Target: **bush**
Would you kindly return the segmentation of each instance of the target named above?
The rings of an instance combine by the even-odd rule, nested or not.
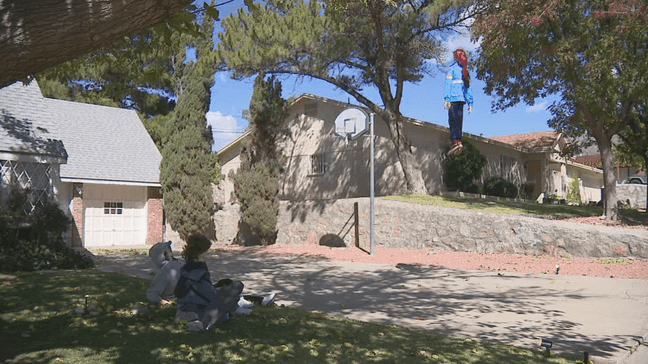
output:
[[[482,194],[482,188],[479,186],[475,184],[473,184],[466,188],[464,192],[475,194]]]
[[[495,177],[489,177],[484,182],[484,190],[485,194],[492,196],[502,197],[509,198],[513,198],[517,197],[518,193],[518,188],[512,183],[503,178]]]
[[[24,199],[24,194],[13,193],[8,209],[3,209],[0,213],[0,266],[3,271],[31,271],[47,269],[81,269],[93,267],[95,263],[88,257],[80,254],[67,245],[63,238],[63,234],[68,228],[71,222],[69,218],[60,210],[55,202],[49,201],[35,208],[33,212],[28,214],[23,211],[23,204],[15,203]]]
[[[570,190],[567,197],[567,201],[571,203],[580,204],[581,204],[580,187],[579,178],[575,177],[571,183],[570,186]]]
[[[446,170],[445,177],[445,183],[447,188],[451,191],[471,192],[474,188],[474,181],[481,176],[483,167],[486,165],[486,159],[471,143],[463,141],[464,148],[462,154],[458,155],[447,156],[445,163]],[[449,148],[449,146],[446,150],[446,155]]]

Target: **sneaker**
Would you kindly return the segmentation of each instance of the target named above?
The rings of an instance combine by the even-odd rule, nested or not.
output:
[[[461,154],[463,147],[461,140],[456,142],[453,142],[453,144],[452,148],[448,151],[448,155],[457,155]]]
[[[248,315],[252,313],[252,310],[248,308],[238,307],[234,312],[234,314],[243,315]]]
[[[262,301],[262,305],[265,306],[272,306],[270,305],[274,304],[275,298],[276,293],[272,293],[270,294],[265,296]]]
[[[239,307],[244,308],[250,308],[254,306],[254,303],[245,299],[246,298],[240,297],[238,304]]]

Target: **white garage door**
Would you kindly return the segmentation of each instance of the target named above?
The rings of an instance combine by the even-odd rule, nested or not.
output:
[[[85,184],[83,193],[85,204],[84,237],[84,245],[88,247],[110,246],[144,245],[146,237],[146,187],[102,185],[91,185]]]

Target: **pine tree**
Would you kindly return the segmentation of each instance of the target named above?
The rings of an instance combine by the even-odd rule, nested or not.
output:
[[[277,139],[282,134],[281,125],[285,115],[285,100],[281,98],[281,83],[271,76],[266,82],[262,73],[255,80],[254,91],[250,105],[250,120],[252,128],[252,139],[250,143],[244,146],[240,155],[241,165],[234,177],[234,183],[235,193],[240,203],[241,216],[239,226],[249,228],[253,234],[258,236],[262,245],[274,244],[277,234],[277,218],[279,211],[279,202],[277,197],[279,185],[279,176],[281,165],[277,156]]]
[[[210,100],[210,91],[213,81],[212,59],[209,55],[213,48],[213,42],[210,36],[196,40],[196,53],[197,61],[188,63],[175,82],[176,94],[179,96],[177,106],[166,125],[166,139],[162,148],[161,179],[164,198],[164,205],[168,221],[173,229],[177,231],[183,239],[194,233],[212,234],[213,228],[211,217],[214,209],[211,185],[217,168],[215,155],[211,153],[212,136],[211,129],[205,122]],[[211,34],[213,29],[213,20],[206,17],[202,26],[204,34]]]

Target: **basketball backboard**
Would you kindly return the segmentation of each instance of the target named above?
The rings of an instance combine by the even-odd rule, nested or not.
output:
[[[367,114],[362,110],[358,108],[348,108],[341,112],[335,120],[335,133],[340,136],[345,138],[354,139],[365,133],[368,129],[368,125],[369,119]]]

